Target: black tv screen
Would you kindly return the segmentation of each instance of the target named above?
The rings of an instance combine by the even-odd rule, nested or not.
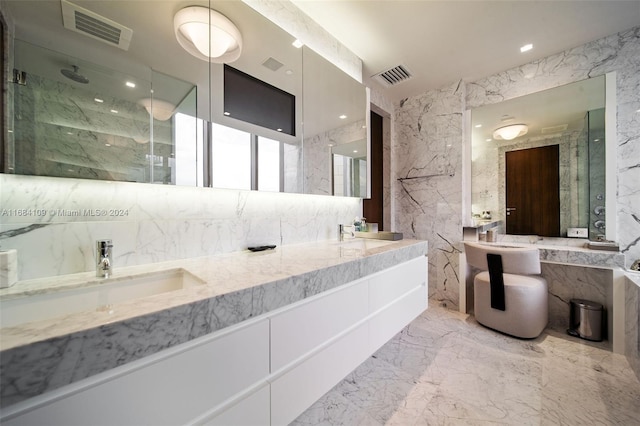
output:
[[[295,137],[295,96],[265,82],[225,64],[224,69],[224,114],[233,118],[291,135]]]

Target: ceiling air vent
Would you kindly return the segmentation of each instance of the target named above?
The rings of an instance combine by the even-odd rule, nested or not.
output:
[[[61,0],[64,27],[117,47],[124,50],[128,50],[131,40],[133,31],[126,27],[86,9],[82,8],[65,0]]]
[[[541,129],[541,134],[558,133],[562,132],[567,130],[568,126],[568,124],[562,124],[560,125],[553,126],[549,127],[546,127]]]
[[[387,87],[389,87],[398,84],[411,78],[413,76],[406,67],[402,65],[399,65],[395,67],[388,70],[372,76],[373,78]]]
[[[272,57],[270,57],[261,64],[272,71],[276,71],[279,69],[284,65]]]

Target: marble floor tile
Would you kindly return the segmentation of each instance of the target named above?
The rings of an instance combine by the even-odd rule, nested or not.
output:
[[[296,425],[531,425],[640,425],[640,382],[624,357],[607,350],[606,344],[583,341],[554,330],[546,330],[537,339],[523,340],[504,335],[479,325],[472,316],[441,308],[430,301],[429,308],[292,423]]]

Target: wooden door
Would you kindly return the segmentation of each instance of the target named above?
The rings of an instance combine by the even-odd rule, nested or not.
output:
[[[370,122],[371,130],[371,151],[370,155],[371,167],[371,198],[363,200],[363,214],[368,223],[378,223],[378,230],[383,231],[383,117],[371,111],[371,118]]]
[[[559,164],[559,144],[542,147],[506,152],[505,156],[506,178],[506,230],[507,234],[524,235],[535,235],[551,237],[560,237]]]

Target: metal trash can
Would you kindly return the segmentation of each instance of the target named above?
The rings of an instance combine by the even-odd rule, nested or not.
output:
[[[602,304],[596,302],[580,299],[572,299],[570,302],[570,325],[567,333],[571,335],[592,341],[603,341],[603,313],[604,309]]]

